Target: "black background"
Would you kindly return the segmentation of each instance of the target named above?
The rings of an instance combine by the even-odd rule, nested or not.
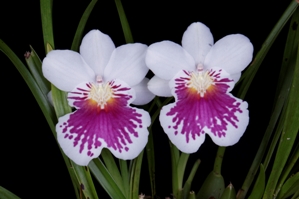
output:
[[[1,81],[1,96],[2,112],[0,146],[0,184],[22,198],[75,198],[71,182],[67,171],[55,140],[32,94],[14,66],[4,54],[0,51]],[[255,55],[270,32],[288,5],[290,1],[246,1],[188,1],[155,1],[127,1],[123,3],[135,41],[149,45],[162,40],[170,40],[180,44],[183,33],[192,22],[199,21],[207,25],[211,30],[215,41],[229,34],[240,33],[246,35],[253,43]],[[249,103],[250,123],[243,137],[235,146],[227,148],[224,159],[222,172],[226,183],[232,182],[236,189],[240,188],[256,152],[270,116],[275,91],[279,68],[281,63],[288,27],[288,23],[280,34],[262,65],[245,99]],[[24,61],[23,54],[29,50],[29,45],[33,46],[41,59],[45,56],[43,44],[40,14],[39,1],[2,1],[0,5],[0,38]],[[69,1],[54,1],[53,8],[53,18],[55,42],[56,49],[70,49],[73,37],[82,14],[90,1]],[[117,46],[124,44],[125,42],[114,1],[103,0],[98,2],[94,9],[86,26],[85,33],[92,29],[98,29],[110,36]],[[156,156],[156,163],[157,193],[162,199],[171,193],[170,158],[168,140],[157,121],[154,126],[154,133]],[[207,135],[206,140],[197,153],[192,154],[188,165],[189,169],[198,157],[202,162],[196,175],[192,189],[198,191],[200,185],[212,168],[217,147]],[[149,178],[147,174],[146,162],[143,163],[140,192],[150,194]],[[100,198],[110,198],[103,193],[99,186],[98,189]]]

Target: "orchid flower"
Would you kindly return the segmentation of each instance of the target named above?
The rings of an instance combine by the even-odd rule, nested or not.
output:
[[[201,23],[197,22],[191,24],[185,32],[182,39],[182,46],[169,41],[164,41],[152,44],[148,48],[146,56],[146,64],[152,70],[155,75],[148,84],[148,89],[157,95],[167,97],[174,96],[175,102],[167,105],[162,108],[159,118],[161,125],[171,141],[180,151],[187,153],[192,153],[197,151],[206,138],[204,134],[208,134],[215,143],[220,146],[228,146],[236,144],[245,131],[249,121],[248,104],[244,101],[233,96],[230,92],[241,75],[241,71],[245,69],[252,60],[253,47],[248,38],[240,34],[229,35],[221,39],[214,44],[212,35],[208,27]]]
[[[147,111],[129,106],[132,103],[138,105],[146,104],[153,99],[154,95],[146,87],[148,80],[144,78],[148,71],[144,61],[147,46],[139,43],[123,45],[119,47],[115,48],[114,44],[110,37],[97,30],[91,30],[83,39],[80,48],[80,54],[76,52],[68,50],[54,50],[48,53],[46,57],[43,61],[42,70],[45,77],[60,90],[68,92],[68,101],[69,105],[76,108],[75,112],[60,117],[56,128],[58,141],[65,154],[78,165],[87,165],[91,159],[95,158],[100,155],[101,151],[104,147],[109,149],[117,158],[124,159],[133,159],[140,153],[147,143],[148,136],[148,132],[147,128],[150,124],[150,117]]]

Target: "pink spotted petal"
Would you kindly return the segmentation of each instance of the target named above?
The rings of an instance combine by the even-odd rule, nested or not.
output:
[[[180,150],[186,153],[191,153],[196,152],[203,142],[205,138],[205,133],[209,134],[214,142],[218,145],[223,146],[227,146],[235,144],[243,134],[248,124],[249,120],[247,107],[247,103],[233,96],[229,92],[234,84],[228,73],[221,69],[214,68],[209,71],[210,76],[214,78],[214,85],[212,85],[211,89],[208,89],[203,97],[196,93],[190,91],[190,89],[186,85],[191,77],[190,72],[184,71],[180,71],[170,82],[170,86],[175,97],[175,103],[173,103],[163,107],[160,114],[160,122],[165,132],[169,138],[178,148]]]
[[[77,110],[60,118],[56,128],[58,141],[65,154],[77,164],[80,165],[87,165],[91,159],[96,158],[101,152],[102,148],[108,148],[117,158],[124,159],[132,159],[136,157],[146,145],[148,137],[148,132],[147,128],[150,124],[150,117],[148,113],[141,109],[134,108],[129,106],[130,102],[134,99],[135,94],[129,86],[120,80],[110,81],[109,83],[114,93],[114,97],[106,103],[106,105],[103,109],[92,100],[85,96],[89,91],[91,83],[80,84],[73,92],[71,92],[68,96],[69,103],[75,106]]]

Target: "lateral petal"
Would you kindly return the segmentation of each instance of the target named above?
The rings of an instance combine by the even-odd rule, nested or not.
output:
[[[43,61],[42,68],[43,74],[47,80],[48,80],[58,88],[64,91],[69,92],[75,88],[79,83],[87,81],[95,81],[95,76],[94,72],[85,62],[80,54],[76,52],[68,50],[53,50],[47,54]]]
[[[108,63],[104,71],[104,77],[105,81],[110,81],[114,79],[119,79],[127,83],[128,85],[133,86],[139,83],[143,80],[149,69],[147,68],[144,60],[147,46],[143,44],[136,43],[134,44],[129,44],[123,45],[119,47],[114,50]]]
[[[172,95],[171,90],[169,86],[169,81],[167,80],[162,79],[157,76],[153,76],[148,83],[148,89],[154,94],[158,96],[165,97],[171,97]]]
[[[137,105],[144,105],[149,103],[155,96],[148,88],[147,85],[149,81],[149,79],[148,78],[144,78],[140,83],[132,87],[132,89],[134,89],[136,94],[136,98],[135,99],[132,103],[132,104]]]
[[[206,57],[204,64],[205,68],[209,69],[215,67],[223,68],[225,70],[229,73],[232,74],[240,73],[242,71],[248,66],[252,59],[253,55],[253,46],[247,37],[243,35],[239,34],[229,35],[224,37],[215,43]]]
[[[192,56],[185,50],[179,45],[170,41],[164,41],[156,43],[149,46],[147,52],[145,61],[150,70],[152,70],[154,74],[160,78],[165,80],[169,80],[174,77],[176,73],[183,69],[188,70],[195,70],[196,68],[195,62]]]

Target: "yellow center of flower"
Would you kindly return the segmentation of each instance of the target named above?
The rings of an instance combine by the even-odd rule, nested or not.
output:
[[[203,65],[202,64],[198,64],[197,67],[197,71],[191,73],[191,78],[189,83],[189,87],[193,89],[192,90],[197,92],[202,97],[204,97],[204,95],[206,92],[214,82],[213,78],[210,75],[208,71],[204,71],[203,69]]]
[[[101,109],[104,109],[107,104],[109,100],[111,100],[113,96],[113,92],[109,83],[103,83],[102,78],[99,76],[97,76],[96,83],[94,84],[92,84],[91,89],[89,94],[89,98],[96,102],[99,107],[101,107]]]

